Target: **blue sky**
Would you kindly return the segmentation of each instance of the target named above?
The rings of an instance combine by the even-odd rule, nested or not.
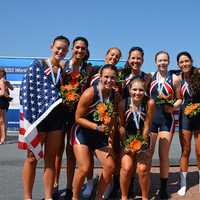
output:
[[[157,51],[162,50],[167,50],[171,56],[171,61],[170,68],[176,67],[176,55],[181,51],[186,50],[190,52],[194,60],[194,65],[200,66],[200,0],[169,0],[165,1],[159,0],[98,0],[71,1],[67,0],[52,1],[50,0],[36,0],[32,1],[24,0],[2,0],[0,8],[0,56],[35,57],[45,57],[50,54],[49,47],[52,40],[55,36],[62,34],[66,36],[71,40],[77,36],[85,36],[89,41],[90,45],[91,59],[103,59],[108,48],[114,46],[118,47],[122,50],[123,60],[127,59],[129,49],[133,46],[141,46],[145,52],[145,61],[143,67],[143,71],[155,71],[154,62],[154,56]]]

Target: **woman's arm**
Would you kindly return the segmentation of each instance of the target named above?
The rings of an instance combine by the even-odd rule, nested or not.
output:
[[[120,101],[117,101],[121,103],[118,104],[119,115],[119,119],[121,120],[119,120],[120,124],[119,128],[120,134],[120,138],[122,141],[125,137],[125,100],[123,100],[120,96]]]
[[[109,128],[108,126],[103,124],[99,125],[98,124],[87,119],[85,117],[89,110],[89,106],[92,105],[94,96],[94,91],[93,87],[90,87],[83,93],[79,101],[76,112],[75,117],[76,123],[85,128],[87,128],[93,130],[97,130],[101,132],[105,132],[110,129]]]
[[[178,109],[182,102],[182,99],[180,95],[181,83],[181,77],[182,76],[178,75],[173,74],[172,77],[173,75],[173,84],[172,82],[175,93],[175,99],[176,99],[174,103],[172,104],[174,105],[165,105],[165,111],[168,113],[172,113]]]
[[[174,104],[173,105],[173,111],[177,110],[181,104],[182,103],[182,99],[180,95],[181,83],[181,77],[174,74],[173,75],[173,86],[175,90],[176,100]]]
[[[94,96],[94,91],[93,87],[90,87],[84,92],[80,98],[79,102],[77,106],[75,117],[76,123],[85,128],[92,129],[92,130],[96,130],[97,126],[97,124],[93,122],[92,122],[85,118],[85,117],[89,110],[89,106],[92,104]]]
[[[144,123],[143,136],[146,142],[148,141],[148,136],[152,122],[155,108],[155,103],[153,99],[149,99],[147,103],[147,115],[146,115]]]

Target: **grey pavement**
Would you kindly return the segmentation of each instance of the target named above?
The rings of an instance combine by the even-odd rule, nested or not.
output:
[[[3,145],[0,145],[0,200],[22,200],[22,192],[21,173],[24,159],[27,154],[23,151],[17,149],[17,137],[16,133],[8,133],[7,143]],[[177,136],[175,136],[171,149],[170,153],[171,163],[169,181],[169,187],[170,199],[175,199],[180,200],[184,199],[189,200],[200,200],[200,194],[198,190],[198,176],[196,167],[192,166],[189,169],[190,173],[188,175],[188,189],[187,193],[185,197],[179,197],[176,193],[178,189],[179,185],[179,168],[177,167],[180,155],[180,148]],[[153,160],[153,165],[151,177],[151,186],[150,199],[158,199],[157,195],[159,191],[159,172],[157,152],[155,152],[155,156]],[[42,167],[44,162],[40,161],[37,168],[37,172],[33,194],[33,200],[41,200],[43,197],[43,192],[42,175],[43,171]],[[64,191],[66,183],[65,167],[66,163],[66,159],[64,158],[61,172],[60,185],[60,189],[61,195],[60,199],[64,199]],[[100,169],[97,162],[95,164],[94,176],[99,174]],[[192,153],[190,163],[193,165],[195,161],[194,153]],[[136,195],[135,199],[141,199]]]

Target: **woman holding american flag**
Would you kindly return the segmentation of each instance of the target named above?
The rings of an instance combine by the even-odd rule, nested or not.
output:
[[[62,99],[60,96],[60,89],[62,70],[59,63],[66,55],[70,42],[65,36],[57,36],[54,40],[51,46],[51,51],[52,53],[50,57],[44,60],[39,60],[37,59],[32,63],[23,79],[20,91],[20,103],[21,107],[20,112],[20,119],[19,142],[18,144],[19,148],[27,150],[27,156],[25,160],[22,175],[24,191],[24,200],[32,199],[32,191],[34,183],[37,161],[40,157],[44,157],[44,187],[45,199],[52,199],[55,170],[55,157],[59,150],[62,143],[64,131],[64,119]],[[44,154],[42,148],[42,143],[44,148]]]

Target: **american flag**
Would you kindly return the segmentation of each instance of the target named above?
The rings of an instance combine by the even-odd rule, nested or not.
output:
[[[23,149],[27,149],[31,150],[37,159],[43,157],[43,151],[40,142],[40,135],[37,130],[37,126],[42,120],[46,118],[49,113],[59,104],[62,102],[62,99],[60,98],[59,87],[54,84],[50,73],[45,73],[49,71],[48,66],[44,64],[42,60],[34,60],[34,61],[28,70],[22,81],[20,92],[20,126],[19,133],[18,148]]]

